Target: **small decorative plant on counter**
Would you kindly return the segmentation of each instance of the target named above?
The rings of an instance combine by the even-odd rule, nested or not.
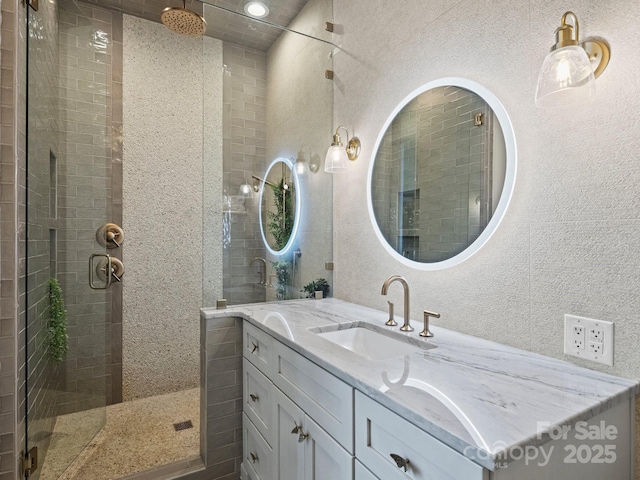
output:
[[[327,281],[323,278],[319,278],[318,280],[312,281],[303,287],[303,291],[302,289],[301,292],[307,292],[307,298],[315,298],[315,291],[323,291],[323,298],[326,298],[328,296],[330,287]]]
[[[66,312],[62,295],[62,291],[57,279],[51,278],[49,282],[50,319],[48,324],[49,342],[49,355],[51,359],[57,362],[61,362],[68,351],[68,336],[66,330]]]

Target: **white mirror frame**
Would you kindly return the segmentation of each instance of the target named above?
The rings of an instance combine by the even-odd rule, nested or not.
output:
[[[501,223],[512,197],[515,183],[517,167],[517,152],[515,136],[511,122],[507,113],[499,99],[491,92],[480,84],[467,79],[455,77],[446,77],[429,82],[411,93],[393,110],[382,128],[375,145],[369,167],[367,182],[367,198],[369,217],[377,237],[389,254],[401,263],[414,269],[426,271],[434,271],[452,267],[464,262],[480,250],[488,241]],[[497,206],[491,219],[476,240],[464,250],[451,258],[439,262],[425,263],[408,259],[392,248],[385,238],[378,225],[373,208],[372,195],[372,188],[373,170],[378,150],[387,130],[399,112],[414,98],[428,90],[444,86],[456,86],[473,92],[481,97],[490,106],[499,122],[504,134],[506,154],[506,169],[503,190]]]
[[[300,220],[302,207],[301,196],[300,183],[298,175],[295,170],[293,162],[287,158],[279,157],[272,161],[267,169],[260,186],[259,207],[259,220],[261,236],[266,249],[271,254],[277,256],[285,255],[291,248],[296,238]],[[294,218],[294,222],[289,240],[283,249],[279,251],[275,251],[268,243],[266,237],[263,224],[263,196],[266,185],[266,181],[271,170],[275,165],[280,163],[285,163],[290,169],[295,188],[295,206],[296,210]]]

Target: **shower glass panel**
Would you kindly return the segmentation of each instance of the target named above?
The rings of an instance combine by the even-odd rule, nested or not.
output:
[[[28,32],[27,209],[27,349],[26,448],[38,447],[40,468],[30,478],[57,478],[105,424],[107,376],[106,325],[109,317],[112,290],[108,289],[108,249],[97,241],[96,231],[110,220],[110,172],[106,160],[108,147],[105,34],[88,19],[72,0],[63,0],[58,5],[54,2],[40,2],[39,12],[29,9]],[[59,417],[65,415],[66,425],[60,425]],[[53,459],[47,454],[53,450],[58,452]]]
[[[213,36],[223,40],[223,149],[222,199],[205,199],[205,240],[212,225],[221,225],[223,261],[223,296],[230,305],[276,300],[277,292],[285,292],[285,299],[300,299],[302,286],[321,277],[333,284],[332,273],[324,265],[332,260],[332,177],[324,172],[322,163],[333,134],[333,82],[325,77],[325,71],[333,68],[333,55],[337,49],[332,43],[333,35],[324,27],[334,17],[331,0],[274,1],[269,3],[270,13],[266,20],[280,27],[225,11],[229,2],[205,0],[203,14]],[[267,253],[260,232],[259,185],[269,165],[276,157],[299,161],[302,212],[298,240],[286,255],[277,256]],[[212,296],[206,277],[211,270],[205,267],[204,305],[214,306],[217,298]],[[215,171],[205,165],[205,179],[214,177]]]

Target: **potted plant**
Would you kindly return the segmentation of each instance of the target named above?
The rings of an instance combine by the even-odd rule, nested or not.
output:
[[[328,296],[330,287],[327,281],[323,277],[311,282],[304,286],[302,292],[306,292],[308,298],[316,298],[316,292],[322,291],[322,298],[326,298]]]

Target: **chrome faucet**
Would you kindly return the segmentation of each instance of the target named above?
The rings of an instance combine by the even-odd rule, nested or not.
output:
[[[262,268],[260,272],[260,279],[261,277],[260,285],[266,285],[266,274],[267,270],[266,261],[264,258],[256,257],[250,262],[250,265],[252,265],[256,262],[258,262],[262,263]]]
[[[409,332],[414,330],[410,325],[410,316],[409,312],[410,306],[410,297],[409,286],[405,278],[398,275],[394,275],[390,277],[383,283],[381,291],[381,295],[386,295],[390,284],[398,280],[402,285],[404,289],[404,325],[399,329],[402,331]]]

